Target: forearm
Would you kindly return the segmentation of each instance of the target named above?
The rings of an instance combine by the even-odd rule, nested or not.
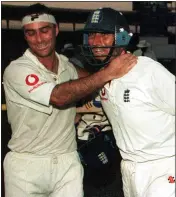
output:
[[[107,76],[104,69],[94,74],[93,74],[87,77],[82,78],[77,80],[66,82],[65,83],[56,85],[52,92],[50,101],[51,103],[61,107],[63,106],[77,101],[84,97],[85,97],[92,93],[98,89],[103,87],[111,78]]]
[[[98,89],[103,87],[105,84],[113,79],[121,77],[125,74],[135,65],[137,61],[136,57],[130,54],[124,54],[112,60],[107,66],[95,73],[88,76],[87,77],[87,73],[78,73],[79,77],[83,77],[80,79],[56,85],[51,94],[50,103],[54,104],[61,107],[75,102],[89,95]]]

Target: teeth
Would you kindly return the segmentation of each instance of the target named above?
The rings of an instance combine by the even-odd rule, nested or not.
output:
[[[105,50],[99,49],[94,49],[94,51],[99,52],[103,52]]]
[[[95,53],[99,54],[103,54],[105,52],[101,51],[95,51]]]
[[[38,49],[42,49],[46,48],[47,45],[45,45],[41,44],[43,45],[38,45],[37,47]]]

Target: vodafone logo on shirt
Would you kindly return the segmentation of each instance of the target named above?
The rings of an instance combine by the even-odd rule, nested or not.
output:
[[[33,86],[27,91],[30,93],[37,88],[46,83],[47,82],[42,82],[38,83],[39,81],[39,77],[35,74],[31,74],[27,76],[25,80],[25,81],[28,86]]]
[[[31,74],[27,76],[25,80],[26,84],[30,86],[33,86],[37,84],[39,80],[39,77],[38,76],[34,74]]]

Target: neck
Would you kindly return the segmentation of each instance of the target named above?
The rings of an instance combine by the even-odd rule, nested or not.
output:
[[[41,63],[49,70],[57,74],[58,66],[58,59],[56,55],[54,54],[56,53],[52,54],[50,57],[46,57],[38,58]]]

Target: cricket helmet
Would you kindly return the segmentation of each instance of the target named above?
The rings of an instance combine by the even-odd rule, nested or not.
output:
[[[81,53],[84,57],[90,66],[92,66],[94,70],[98,70],[100,69],[109,63],[112,56],[113,56],[113,52],[115,48],[126,48],[128,45],[132,36],[132,33],[130,33],[130,30],[125,18],[122,13],[118,11],[111,8],[100,8],[90,13],[88,17],[87,21],[83,30],[83,44],[81,47]],[[110,52],[109,53],[103,61],[96,59],[96,58],[93,54],[92,49],[96,47],[94,46],[90,46],[88,43],[88,37],[90,33],[114,34],[114,42],[112,46],[106,46],[106,48],[110,48]],[[102,48],[104,47],[99,47]]]

